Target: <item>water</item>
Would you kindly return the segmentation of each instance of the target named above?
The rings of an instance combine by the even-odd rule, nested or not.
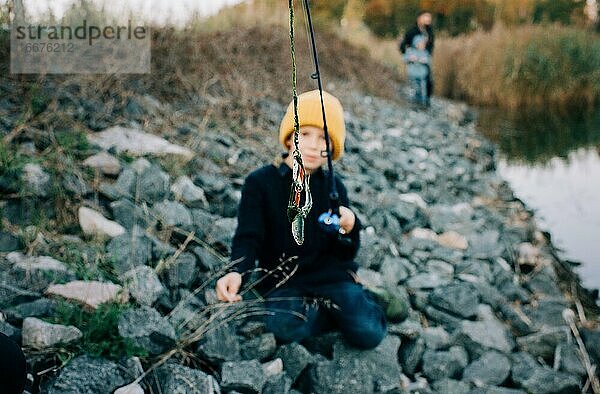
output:
[[[498,168],[500,175],[510,183],[516,195],[536,212],[536,220],[541,228],[550,232],[554,244],[563,250],[560,256],[583,264],[577,269],[584,285],[589,288],[600,288],[600,111],[596,111],[593,115],[577,119],[565,119],[551,113],[523,115],[508,114],[492,110],[483,110],[478,121],[479,131],[498,144],[500,149]]]

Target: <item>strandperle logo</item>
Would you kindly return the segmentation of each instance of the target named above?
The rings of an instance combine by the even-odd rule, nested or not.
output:
[[[150,73],[150,28],[129,19],[123,23],[91,23],[86,17],[74,22],[53,24],[37,23],[29,23],[23,19],[14,21],[11,25],[11,73],[18,74],[97,74]]]
[[[147,28],[144,26],[132,26],[132,21],[128,20],[127,26],[104,26],[88,25],[87,20],[83,20],[83,24],[79,26],[47,26],[39,25],[15,26],[16,33],[15,38],[18,40],[40,40],[44,39],[57,41],[58,40],[86,40],[90,46],[95,41],[103,39],[108,40],[118,40],[125,39],[130,40],[134,39],[141,40],[145,39],[147,35]]]

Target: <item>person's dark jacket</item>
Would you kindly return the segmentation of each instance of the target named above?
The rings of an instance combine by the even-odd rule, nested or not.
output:
[[[403,55],[406,50],[406,48],[411,46],[413,41],[414,37],[420,34],[427,36],[427,40],[426,49],[430,54],[433,54],[434,44],[434,35],[431,26],[427,26],[425,31],[420,30],[416,23],[412,28],[407,31],[404,36],[399,45],[399,49]]]
[[[348,244],[341,242],[336,235],[328,234],[320,228],[317,221],[319,215],[328,210],[328,181],[327,172],[320,168],[310,175],[310,188],[313,204],[304,224],[304,243],[300,246],[296,245],[291,232],[291,225],[287,217],[287,208],[292,180],[292,171],[287,164],[283,162],[277,167],[271,163],[248,174],[244,184],[238,210],[238,225],[232,241],[231,261],[236,263],[231,270],[244,274],[254,269],[256,258],[263,275],[266,271],[275,271],[261,281],[256,287],[259,292],[264,293],[278,285],[310,287],[311,284],[333,283],[353,280],[350,272],[356,272],[358,265],[354,260],[360,244],[360,221],[357,216],[353,230],[346,235],[353,241]],[[340,178],[336,176],[336,182],[341,205],[349,207],[347,191]],[[298,256],[282,266],[281,262],[292,256]],[[294,272],[288,280],[283,279],[289,272]]]

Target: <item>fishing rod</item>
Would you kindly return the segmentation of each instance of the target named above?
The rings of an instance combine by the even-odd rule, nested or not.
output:
[[[310,40],[312,51],[312,57],[315,69],[314,73],[311,74],[311,78],[317,81],[320,98],[322,112],[324,133],[326,144],[326,151],[328,171],[329,189],[329,211],[323,213],[318,217],[318,222],[322,229],[330,233],[338,234],[338,238],[345,242],[351,241],[346,237],[339,237],[345,233],[340,224],[339,201],[339,195],[336,184],[331,149],[331,144],[328,131],[323,95],[322,83],[315,37],[310,10],[309,0],[304,0],[303,4],[304,6],[305,18],[308,25]]]

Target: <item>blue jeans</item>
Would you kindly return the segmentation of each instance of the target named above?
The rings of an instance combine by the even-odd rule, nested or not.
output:
[[[333,329],[338,329],[349,343],[357,348],[368,349],[376,347],[385,337],[387,330],[387,324],[382,309],[364,289],[361,285],[353,282],[342,282],[305,288],[285,287],[273,291],[267,298],[266,307],[271,313],[264,318],[268,330],[272,332],[280,342],[299,342],[309,337]]]

